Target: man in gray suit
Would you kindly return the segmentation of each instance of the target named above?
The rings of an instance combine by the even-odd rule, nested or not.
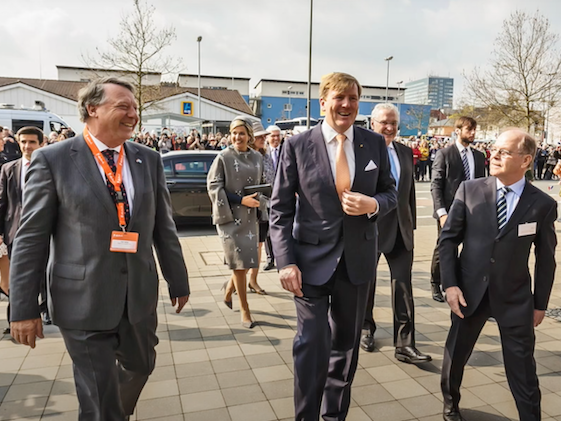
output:
[[[480,333],[489,317],[495,317],[499,328],[507,380],[515,400],[521,421],[537,421],[541,419],[540,396],[534,356],[535,337],[534,330],[543,320],[554,281],[556,236],[554,223],[557,218],[557,202],[525,180],[525,172],[533,167],[536,143],[530,135],[518,129],[510,129],[501,134],[492,148],[490,168],[491,177],[475,179],[461,183],[439,238],[440,266],[446,299],[452,311],[452,324],[446,341],[441,378],[441,384],[444,401],[444,421],[459,421],[463,419],[459,411],[460,389],[464,369]],[[534,244],[535,262],[533,284],[528,267],[528,258]],[[456,251],[461,243],[463,247],[459,258]]]
[[[416,226],[416,208],[413,157],[411,148],[394,141],[398,131],[399,121],[399,111],[396,106],[390,103],[380,103],[373,108],[371,124],[374,131],[383,135],[387,146],[392,175],[396,182],[398,195],[397,208],[385,215],[378,218],[377,225],[379,230],[378,241],[378,260],[383,252],[390,269],[394,335],[395,357],[400,361],[408,363],[422,363],[431,361],[431,357],[420,352],[415,345],[414,307],[412,288],[413,242],[413,233]],[[376,283],[375,278],[370,287],[360,347],[368,352],[374,352],[374,334],[376,330],[376,324],[373,317]]]
[[[152,247],[156,250],[163,275],[168,284],[172,304],[180,311],[188,301],[189,289],[187,273],[171,212],[170,201],[160,155],[143,146],[128,141],[138,121],[137,107],[132,86],[127,82],[114,78],[105,78],[92,82],[78,93],[80,117],[87,125],[82,135],[35,152],[28,171],[21,226],[14,242],[11,272],[12,336],[20,343],[34,347],[36,337],[43,337],[37,298],[41,275],[45,271],[47,250],[52,237],[48,276],[52,320],[60,329],[73,364],[81,421],[120,421],[128,419],[155,364],[156,329],[159,282]]]
[[[279,161],[271,203],[271,238],[283,288],[293,293],[297,312],[297,330],[293,345],[295,385],[294,395],[296,420],[318,420],[321,414],[324,420],[344,420],[347,414],[350,402],[351,386],[357,366],[360,335],[365,310],[368,287],[375,277],[377,249],[376,219],[395,208],[397,195],[383,138],[378,134],[353,126],[359,107],[361,86],[353,76],[342,73],[333,73],[324,77],[320,86],[320,104],[326,116],[322,124],[285,141]]]

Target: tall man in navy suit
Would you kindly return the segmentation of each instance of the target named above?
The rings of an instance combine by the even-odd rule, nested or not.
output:
[[[534,357],[535,338],[534,329],[543,321],[553,284],[556,264],[555,260],[557,205],[556,201],[525,180],[525,171],[532,169],[537,144],[530,135],[518,129],[510,129],[501,134],[492,148],[490,168],[491,177],[467,181],[460,185],[440,236],[439,245],[442,279],[447,301],[452,311],[452,323],[446,342],[442,367],[441,382],[444,404],[444,421],[463,421],[459,411],[460,389],[464,369],[480,333],[489,317],[494,317],[499,327],[506,375],[510,389],[514,397],[521,421],[537,421],[541,420],[540,393]],[[528,259],[533,244],[535,257],[533,282],[529,272]],[[463,247],[459,258],[456,251],[461,243]]]
[[[371,124],[374,131],[383,135],[387,146],[392,175],[396,181],[398,196],[397,208],[378,219],[379,239],[379,256],[383,252],[390,269],[394,335],[395,357],[400,361],[410,363],[421,363],[431,361],[431,357],[420,352],[415,345],[414,306],[412,290],[413,240],[413,233],[416,226],[416,209],[413,155],[411,148],[394,141],[398,131],[399,121],[399,111],[396,106],[390,103],[380,103],[373,109]],[[374,334],[376,326],[373,316],[376,280],[373,281],[368,294],[368,299],[361,342],[361,348],[368,352],[374,352]]]
[[[295,420],[318,420],[321,414],[324,420],[341,420],[346,417],[350,401],[351,384],[357,367],[359,341],[369,285],[375,277],[377,249],[377,218],[395,208],[397,200],[394,180],[391,176],[386,145],[382,136],[353,126],[358,110],[362,87],[354,77],[343,73],[332,73],[324,78],[320,85],[320,104],[325,116],[324,123],[285,141],[280,158],[272,197],[271,224],[271,237],[283,288],[293,293],[297,311],[297,330],[293,347],[295,382]]]

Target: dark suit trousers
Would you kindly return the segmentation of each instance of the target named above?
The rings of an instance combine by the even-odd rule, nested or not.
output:
[[[415,346],[414,329],[414,305],[412,291],[412,278],[413,250],[406,250],[401,235],[397,234],[396,241],[393,250],[389,253],[384,253],[390,269],[393,317],[394,337],[394,346],[398,347]],[[370,285],[363,329],[368,330],[373,334],[376,330],[376,324],[373,317],[373,311],[375,298],[376,282],[376,278]]]
[[[316,421],[321,417],[327,421],[344,420],[348,412],[350,402],[351,386],[357,366],[361,327],[365,309],[368,284],[354,285],[348,279],[344,258],[342,258],[334,274],[327,283],[320,286],[303,284],[303,297],[295,297],[297,316],[297,331],[294,341],[293,348],[295,383],[294,397],[295,405],[295,421]]]
[[[126,307],[124,314],[118,326],[109,331],[91,331],[60,329],[68,351],[72,359],[77,394],[80,406],[79,421],[123,421],[126,415],[132,414],[142,390],[154,368],[156,355],[155,348],[158,342],[156,334],[157,317],[155,312],[143,321],[133,325],[128,322]]]
[[[440,262],[438,246],[438,239],[440,235],[442,228],[441,228],[439,219],[437,219],[437,228],[438,232],[437,241],[433,254],[431,265],[431,283],[439,286],[441,285]]]
[[[525,326],[499,326],[505,370],[509,386],[514,397],[521,421],[536,421],[541,420],[540,402],[541,398],[536,370],[534,357],[535,339],[533,325],[529,323]],[[462,319],[452,313],[452,323],[445,346],[441,377],[441,386],[445,408],[458,408],[460,397],[460,389],[465,365],[468,361],[478,337],[488,318],[493,316],[487,293],[473,315]]]
[[[265,248],[267,256],[267,261],[269,262],[273,262],[274,264],[274,255],[272,243],[270,236],[270,229],[269,231],[268,229],[267,234],[265,241]]]

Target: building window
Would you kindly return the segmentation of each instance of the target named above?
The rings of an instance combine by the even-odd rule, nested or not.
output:
[[[288,112],[292,111],[292,104],[284,104],[284,111],[290,111]]]
[[[268,103],[267,106],[268,109],[271,109],[272,108],[272,104]]]

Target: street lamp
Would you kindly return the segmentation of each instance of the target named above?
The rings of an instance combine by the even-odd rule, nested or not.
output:
[[[292,86],[289,86],[287,87],[288,91],[288,120],[292,119],[291,118],[291,102],[290,91],[292,88]]]
[[[198,49],[198,110],[197,115],[200,120],[201,116],[201,70],[200,63],[201,65],[200,54],[200,47],[202,39],[202,35],[197,37]]]
[[[393,58],[393,56],[390,56],[385,58],[385,61],[387,61],[387,76],[386,91],[385,102],[388,102],[388,98],[389,82],[389,72],[390,62]]]
[[[400,81],[396,82],[398,89],[397,96],[398,110],[399,115],[401,111],[401,104],[403,101],[400,102],[400,87],[403,82],[404,81]],[[400,117],[400,115],[397,116]]]

